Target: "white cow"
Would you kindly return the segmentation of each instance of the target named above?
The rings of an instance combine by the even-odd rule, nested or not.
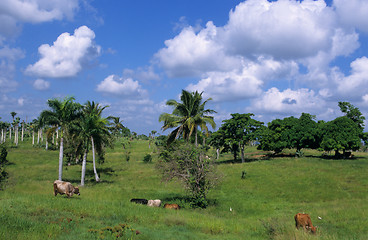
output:
[[[161,200],[157,199],[155,200],[148,200],[147,206],[154,207],[160,207],[161,205]]]

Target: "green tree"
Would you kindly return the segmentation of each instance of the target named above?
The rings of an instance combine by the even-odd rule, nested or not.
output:
[[[166,113],[161,114],[159,118],[159,122],[164,122],[162,129],[166,130],[170,128],[175,128],[168,136],[168,144],[172,143],[176,139],[180,137],[188,141],[193,133],[194,131],[195,137],[195,143],[197,147],[198,141],[197,139],[198,133],[198,127],[200,127],[202,131],[208,132],[207,124],[211,125],[213,129],[216,127],[213,117],[207,114],[212,114],[217,112],[210,109],[205,109],[205,105],[206,105],[208,101],[213,100],[210,98],[204,101],[203,101],[202,97],[203,91],[202,93],[194,92],[189,92],[185,90],[182,90],[181,98],[181,102],[177,102],[176,100],[167,100],[166,105],[174,107],[172,114]]]
[[[219,143],[224,147],[222,151],[227,152],[229,151],[233,153],[234,159],[236,161],[239,151],[241,156],[242,162],[245,162],[244,151],[246,145],[252,141],[257,139],[257,130],[260,129],[263,124],[264,123],[251,118],[255,115],[251,113],[243,114],[235,113],[231,114],[232,118],[224,121],[215,137],[220,138]]]
[[[51,125],[58,126],[61,128],[60,138],[59,161],[59,175],[57,179],[62,180],[63,155],[64,144],[63,143],[64,139],[64,135],[68,130],[69,126],[77,119],[80,117],[82,106],[78,103],[76,103],[74,97],[66,97],[62,100],[56,98],[47,100],[47,103],[51,110],[45,110],[41,112],[40,117],[44,122]]]
[[[290,148],[294,147],[293,144],[293,134],[295,131],[295,127],[298,123],[298,119],[294,117],[287,117],[289,118],[271,120],[267,127],[263,127],[259,132],[259,139],[258,139],[260,143],[257,148],[260,150],[272,151],[276,154],[280,153],[284,148]]]
[[[331,121],[324,124],[323,128],[323,136],[321,144],[321,148],[326,151],[334,150],[336,157],[340,156],[339,150],[343,150],[343,156],[345,156],[345,151],[350,150],[358,150],[360,146],[361,140],[360,135],[361,137],[362,130],[353,120],[346,116],[342,116],[344,117],[339,117]]]

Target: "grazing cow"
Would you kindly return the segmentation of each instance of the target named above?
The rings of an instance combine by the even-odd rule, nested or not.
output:
[[[70,197],[74,194],[80,195],[78,187],[74,187],[70,182],[66,182],[58,180],[55,180],[53,184],[54,190],[54,195],[56,196],[58,193],[62,195],[65,194],[69,197]]]
[[[147,206],[154,207],[160,207],[161,205],[161,200],[157,199],[155,200],[148,200]]]
[[[180,208],[181,207],[177,204],[170,204],[166,203],[164,206],[164,208],[171,209],[179,210]]]
[[[136,199],[134,198],[129,201],[132,202],[133,202],[137,204],[147,205],[148,201],[147,199]]]
[[[307,214],[297,213],[294,217],[297,230],[299,227],[303,227],[303,228],[305,231],[310,230],[313,234],[316,233],[317,228],[314,226],[313,225],[310,216]]]

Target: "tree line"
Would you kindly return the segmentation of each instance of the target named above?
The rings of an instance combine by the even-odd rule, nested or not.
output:
[[[239,155],[244,163],[244,149],[247,144],[256,144],[259,150],[271,151],[275,154],[279,154],[285,149],[295,149],[297,157],[303,154],[302,149],[316,149],[327,152],[334,151],[336,157],[349,157],[352,151],[358,150],[362,145],[362,143],[367,143],[368,138],[368,134],[364,132],[364,122],[365,118],[362,114],[359,109],[348,102],[339,102],[338,104],[343,115],[333,120],[326,122],[321,120],[317,121],[315,116],[303,112],[299,118],[293,116],[282,119],[277,119],[273,120],[266,125],[262,122],[253,119],[254,114],[250,113],[246,114],[231,114],[232,118],[225,120],[219,129],[211,135],[210,144],[218,150],[221,148],[223,152],[232,152],[236,161]]]
[[[70,165],[73,160],[77,163],[82,163],[81,180],[81,186],[85,184],[86,163],[88,153],[92,150],[93,168],[96,181],[100,181],[96,167],[96,154],[98,155],[100,162],[103,162],[106,147],[112,147],[117,136],[131,136],[130,130],[123,125],[119,117],[110,116],[105,118],[102,113],[108,106],[103,106],[93,101],[88,101],[84,104],[77,103],[74,97],[67,97],[63,99],[54,98],[47,101],[48,109],[41,112],[38,118],[34,119],[30,123],[20,122],[20,118],[15,118],[16,112],[11,112],[13,119],[13,123],[0,122],[1,136],[0,143],[4,144],[7,143],[7,137],[12,143],[14,137],[14,145],[17,146],[19,137],[19,126],[21,126],[21,141],[23,141],[23,136],[28,133],[29,138],[32,134],[32,144],[35,145],[35,136],[37,131],[37,145],[43,140],[45,134],[45,147],[47,151],[51,145],[54,149],[59,148],[59,162],[58,179],[62,180],[63,165],[65,164],[64,157]]]

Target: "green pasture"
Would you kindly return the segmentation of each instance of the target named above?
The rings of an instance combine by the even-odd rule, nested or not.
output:
[[[90,231],[125,224],[141,233],[128,232],[127,236],[136,239],[316,239],[368,239],[368,153],[354,153],[355,159],[337,160],[322,158],[320,152],[308,150],[302,158],[295,158],[287,153],[282,157],[267,159],[262,157],[263,152],[257,152],[255,148],[247,148],[246,158],[250,161],[245,163],[233,162],[231,155],[223,155],[216,162],[222,182],[209,194],[210,206],[206,209],[191,209],[184,190],[178,182],[163,183],[154,166],[157,159],[157,153],[148,147],[148,141],[134,141],[131,146],[131,154],[130,161],[126,161],[122,147],[118,145],[113,149],[107,151],[105,163],[97,166],[102,182],[95,184],[91,157],[87,161],[86,186],[80,189],[81,195],[69,198],[59,195],[54,197],[52,184],[58,175],[58,151],[48,151],[38,148],[34,148],[28,143],[20,143],[18,147],[9,149],[8,159],[10,163],[6,168],[9,175],[5,190],[0,191],[0,239],[99,239],[100,235]],[[314,225],[318,226],[317,235],[311,235],[295,229],[293,216],[299,212],[310,213]],[[156,208],[130,203],[131,198],[161,199],[165,203],[177,203],[183,207],[180,211]],[[81,165],[64,166],[63,179],[72,182],[76,187],[80,182]],[[153,163],[144,163],[143,158],[148,153],[153,154]],[[106,232],[105,239],[115,239]],[[245,178],[241,179],[242,171],[246,172]]]

